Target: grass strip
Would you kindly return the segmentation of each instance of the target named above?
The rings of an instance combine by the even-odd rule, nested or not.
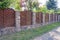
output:
[[[55,22],[57,23],[47,24],[49,25],[44,25],[44,26],[32,29],[30,29],[18,32],[19,33],[15,33],[11,35],[8,35],[0,37],[0,40],[29,40],[37,36],[40,36],[47,32],[48,32],[57,27],[60,26],[60,22]]]

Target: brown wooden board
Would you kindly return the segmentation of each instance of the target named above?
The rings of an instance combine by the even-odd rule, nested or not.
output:
[[[47,12],[45,15],[45,22],[49,22],[49,14]]]
[[[3,20],[3,16],[4,18],[3,14],[3,10],[0,9],[0,28],[3,28],[4,27]]]
[[[43,14],[41,12],[37,12],[39,13],[36,13],[36,23],[43,23]]]
[[[15,25],[15,11],[12,9],[8,9],[10,8],[6,9],[3,9],[5,10],[0,9],[0,28],[10,27],[14,27]]]
[[[28,25],[32,25],[32,12],[30,11],[21,11],[20,14],[20,25],[23,26]]]
[[[14,10],[10,9],[5,9],[4,12],[4,26],[7,27],[14,27],[15,25],[15,14]]]
[[[50,14],[50,21],[53,21],[53,14]]]

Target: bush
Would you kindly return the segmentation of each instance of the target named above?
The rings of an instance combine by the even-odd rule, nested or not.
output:
[[[46,6],[42,6],[44,7],[41,7],[37,10],[33,11],[36,12],[43,12],[44,14],[48,13],[52,14],[50,13],[54,13],[54,10],[53,9],[49,10],[48,10]]]
[[[2,9],[9,8],[9,7],[12,2],[11,0],[0,0],[0,9]]]
[[[44,7],[38,7],[40,8],[34,11],[36,12],[41,12],[46,13],[48,11],[46,6],[42,6]]]

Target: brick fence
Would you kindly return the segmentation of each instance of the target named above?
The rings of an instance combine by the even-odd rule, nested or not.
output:
[[[41,12],[37,12],[37,13],[29,11],[20,11],[22,12],[17,11],[17,12],[12,9],[7,9],[3,10],[0,10],[0,35],[3,34],[1,35],[5,34],[9,34],[14,32],[19,31],[26,29],[34,28],[39,27],[43,25],[50,24],[48,23],[58,22],[58,20],[60,20],[60,19],[57,19],[60,17],[60,16],[57,15],[59,14],[49,14],[47,13],[45,14]]]
[[[39,27],[42,25],[48,24],[51,23],[59,21],[58,20],[58,15],[56,14],[47,14],[49,13],[44,14],[41,12],[37,12],[37,13],[29,11],[22,11],[18,13],[20,16],[20,26],[17,28],[24,29],[28,29],[32,28]],[[17,13],[16,12],[16,14],[17,14]],[[17,18],[18,18],[18,17],[17,16]],[[16,27],[17,27],[17,26],[16,25]]]
[[[15,24],[15,11],[12,9],[7,8],[7,9],[2,10],[1,8],[0,11],[0,35],[2,34],[11,33],[9,32],[14,32],[15,28],[14,30]]]

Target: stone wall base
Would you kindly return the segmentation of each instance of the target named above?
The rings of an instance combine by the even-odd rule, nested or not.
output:
[[[7,27],[0,30],[0,36],[13,33],[15,32],[15,27]]]
[[[10,34],[17,32],[16,27],[7,27],[0,30],[0,36]],[[30,25],[24,26],[20,26],[20,27],[21,30],[19,31],[24,30],[30,29],[34,28],[41,27],[45,25],[53,23],[53,22],[48,23],[50,22],[48,22],[43,25],[43,23],[39,24]]]
[[[36,24],[32,25],[20,26],[21,30],[29,29],[39,27],[43,25],[42,23],[40,24]]]
[[[44,24],[43,23],[39,24],[29,25],[25,26],[21,26],[21,30],[29,29],[34,28],[40,27],[48,24],[51,24],[52,22],[51,23],[47,22]]]

